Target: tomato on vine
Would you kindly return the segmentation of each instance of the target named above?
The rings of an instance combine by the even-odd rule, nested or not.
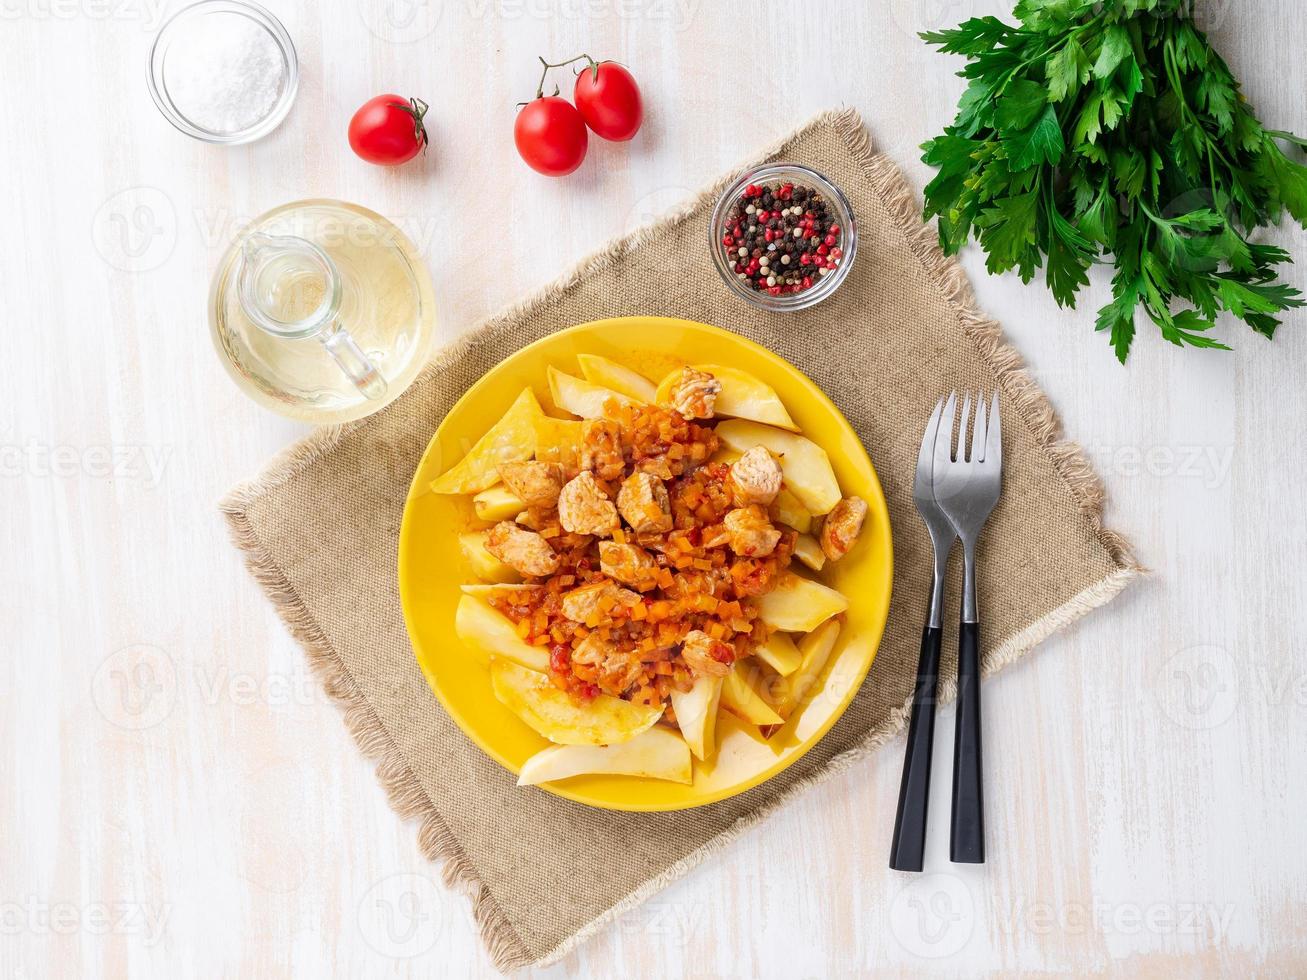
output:
[[[589,128],[602,138],[612,141],[628,141],[637,133],[642,123],[643,111],[641,94],[633,76],[624,66],[612,61],[597,61],[585,55],[587,66],[577,74],[573,95],[576,106]]]
[[[576,107],[560,96],[558,87],[551,96],[544,96],[544,85],[549,69],[558,66],[549,64],[540,58],[544,67],[534,100],[522,106],[515,121],[514,138],[519,155],[533,169],[546,176],[564,176],[576,170],[584,160],[588,147],[588,136],[585,122]]]

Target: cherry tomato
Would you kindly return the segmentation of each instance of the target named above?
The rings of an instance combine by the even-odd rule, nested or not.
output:
[[[575,103],[586,124],[599,136],[610,141],[628,141],[635,135],[641,126],[643,114],[642,102],[639,89],[631,73],[623,66],[614,62],[591,63],[577,75],[574,90]]]
[[[547,176],[563,176],[576,170],[584,160],[588,146],[587,130],[581,115],[573,105],[559,96],[537,97],[518,112],[514,128],[514,138],[519,154],[532,169]]]
[[[427,144],[427,134],[422,120],[429,106],[418,98],[408,99],[392,94],[384,94],[371,99],[358,109],[350,121],[348,133],[351,148],[361,159],[374,164],[388,166],[404,163],[417,155]]]

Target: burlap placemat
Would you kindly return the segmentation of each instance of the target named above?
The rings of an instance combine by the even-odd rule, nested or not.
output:
[[[256,480],[234,491],[221,505],[248,564],[337,700],[363,753],[379,760],[378,773],[398,814],[419,819],[422,852],[443,864],[444,881],[467,888],[482,935],[499,969],[555,961],[608,921],[677,878],[806,786],[862,759],[903,728],[914,678],[929,572],[929,541],[910,501],[911,478],[923,424],[940,393],[952,388],[1001,390],[1007,446],[1004,495],[987,527],[982,570],[986,674],[1014,661],[1050,634],[1114,596],[1137,571],[1124,542],[1101,525],[1101,487],[1077,447],[1061,441],[1054,412],[994,323],[976,311],[962,270],[940,253],[909,185],[889,158],[875,155],[855,112],[823,114],[758,159],[792,159],[816,167],[847,193],[858,221],[861,245],[849,279],[831,300],[799,314],[767,315],[729,296],[707,259],[706,225],[713,201],[729,177],[655,225],[609,246],[533,298],[468,333],[440,355],[404,396],[371,419],[318,433],[289,450]],[[869,677],[844,716],[814,750],[777,778],[734,799],[683,813],[642,815],[593,809],[525,788],[463,736],[431,694],[410,650],[397,594],[397,538],[408,484],[427,441],[443,416],[470,385],[511,352],[563,326],[625,314],[665,314],[714,323],[759,341],[795,363],[833,398],[860,434],[884,483],[895,537],[894,599],[884,640]],[[953,673],[955,644],[946,637],[944,678]],[[942,697],[952,699],[955,683],[944,681]],[[896,752],[880,762],[898,769]]]

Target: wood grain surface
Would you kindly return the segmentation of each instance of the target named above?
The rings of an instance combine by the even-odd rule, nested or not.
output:
[[[914,148],[948,120],[962,83],[914,34],[1009,6],[999,0],[889,0],[804,6],[676,0],[362,0],[330,4],[268,0],[300,50],[302,87],[287,122],[260,143],[230,150],[190,142],[160,117],[145,88],[147,52],[165,10],[152,0],[5,0],[0,6],[0,184],[6,209],[0,245],[0,320],[8,362],[0,418],[0,605],[7,653],[0,659],[0,977],[477,976],[492,974],[463,897],[441,890],[289,638],[228,543],[214,502],[305,429],[255,407],[227,379],[208,340],[205,303],[213,263],[243,222],[284,201],[321,195],[356,201],[396,219],[418,243],[433,273],[444,342],[662,210],[820,110],[850,104],[919,188],[929,177]],[[1178,352],[1144,329],[1124,370],[1091,323],[1108,290],[1100,269],[1080,311],[1059,311],[1042,286],[986,277],[976,252],[965,255],[983,309],[1000,319],[1109,486],[1109,523],[1133,541],[1152,575],[986,687],[990,863],[971,869],[947,863],[947,820],[934,820],[924,877],[886,870],[903,741],[823,785],[541,976],[1094,975],[1292,975],[1307,972],[1307,765],[1307,676],[1300,621],[1307,599],[1305,315],[1292,316],[1273,345],[1228,322],[1234,354]],[[512,150],[513,105],[535,91],[538,53],[560,59],[585,51],[629,64],[646,94],[647,124],[631,145],[592,143],[588,161],[572,178],[551,181],[529,172]],[[1210,0],[1202,16],[1267,123],[1307,132],[1299,0]],[[433,146],[422,162],[394,172],[367,166],[349,153],[344,128],[356,105],[384,90],[425,97]],[[947,799],[952,738],[939,738],[935,800]],[[1307,233],[1288,228],[1269,236],[1307,261]]]

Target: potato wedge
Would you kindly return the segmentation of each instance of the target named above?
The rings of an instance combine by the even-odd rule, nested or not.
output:
[[[831,617],[846,610],[849,604],[848,599],[836,590],[794,573],[787,573],[772,591],[765,594],[758,599],[759,617],[774,629],[790,632],[809,632]]]
[[[690,691],[683,693],[673,688],[670,693],[670,698],[681,733],[694,756],[703,761],[715,751],[715,727],[722,687],[722,679],[699,675]]]
[[[778,688],[777,712],[785,719],[789,719],[812,693],[816,682],[827,664],[841,629],[840,621],[831,619],[801,639],[797,647],[802,656],[802,662],[797,671],[785,679],[782,686]]]
[[[817,539],[810,534],[800,534],[796,540],[793,555],[814,571],[820,571],[826,562],[826,556]]]
[[[558,419],[542,415],[534,422],[536,441],[536,459],[543,462],[553,462],[561,464],[568,473],[574,475],[580,468],[579,448],[582,443],[582,421]]]
[[[578,354],[577,358],[584,378],[593,384],[604,387],[638,401],[647,403],[655,401],[656,387],[652,381],[635,371],[609,359],[594,354]]]
[[[747,372],[738,369],[716,364],[698,364],[693,368],[713,375],[722,385],[714,404],[714,415],[755,421],[798,432],[797,427],[773,388]],[[659,404],[668,404],[671,388],[680,374],[678,370],[670,373],[660,382],[655,397]]]
[[[782,632],[775,632],[770,635],[768,639],[755,648],[755,655],[783,677],[793,673],[801,664],[802,656],[790,635]]]
[[[762,445],[778,458],[785,484],[805,508],[814,515],[826,514],[842,499],[839,485],[825,450],[805,437],[770,426],[740,419],[732,419],[717,425],[716,432],[723,444],[742,453],[755,446]]]
[[[431,484],[431,491],[440,494],[455,494],[476,493],[492,486],[499,481],[497,468],[500,463],[530,459],[534,453],[536,441],[534,420],[542,414],[541,407],[530,388],[524,389],[507,411],[477,442],[466,455]]]
[[[808,533],[811,529],[813,520],[812,515],[793,492],[783,485],[772,505],[780,524],[784,524],[804,534]]]
[[[767,702],[747,677],[748,668],[742,663],[737,663],[723,679],[721,694],[721,705],[744,720],[756,725],[780,724],[783,720]]]
[[[499,583],[511,583],[520,582],[521,576],[515,569],[501,561],[489,552],[486,547],[487,531],[477,531],[459,535],[459,546],[474,576],[486,582]]]
[[[573,377],[550,366],[547,373],[551,396],[555,406],[562,410],[584,418],[598,418],[603,416],[605,403],[611,398],[626,405],[632,403],[633,399],[607,388]]]
[[[507,583],[488,584],[484,583],[465,583],[459,587],[463,594],[484,600],[496,593],[535,590],[544,586],[533,584]]]
[[[476,494],[473,498],[473,504],[478,519],[491,522],[496,522],[512,518],[524,509],[525,503],[502,484],[497,484]]]
[[[667,728],[654,727],[621,744],[604,746],[584,745],[563,745],[549,747],[532,756],[523,764],[518,781],[519,786],[535,785],[587,774],[627,775],[659,779],[688,784],[692,782],[692,763],[690,749],[685,740]]]
[[[511,661],[495,657],[490,662],[490,684],[501,704],[546,738],[561,745],[619,745],[652,728],[663,715],[662,705],[642,705],[601,694],[585,705],[578,704],[566,691],[561,691],[545,676]]]
[[[730,711],[722,711],[719,716],[716,728],[718,749],[717,754],[712,759],[695,764],[696,773],[709,776],[715,771],[717,764],[723,760],[723,753],[731,742],[740,745],[738,736],[746,738],[753,742],[775,749],[777,743],[769,743],[759,726],[747,722]]]
[[[460,597],[455,618],[455,632],[463,642],[481,653],[483,664],[489,665],[491,656],[504,657],[521,666],[542,674],[548,670],[548,653],[544,648],[529,645],[519,637],[511,621],[479,598],[465,594]]]

